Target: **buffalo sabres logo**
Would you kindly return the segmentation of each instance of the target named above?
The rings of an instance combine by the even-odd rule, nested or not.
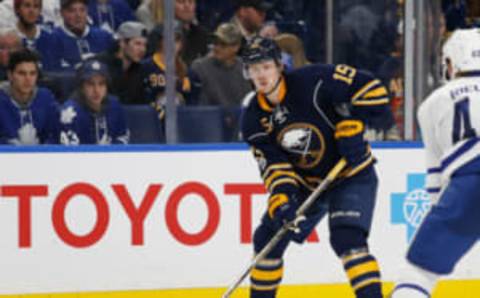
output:
[[[275,123],[282,124],[287,120],[287,115],[289,112],[287,108],[283,106],[278,105],[273,112],[273,119]]]
[[[325,148],[325,143],[323,135],[317,127],[307,123],[295,123],[286,127],[278,134],[277,141],[285,151],[287,151],[293,163],[298,167],[306,169],[312,168],[318,165],[324,154]]]

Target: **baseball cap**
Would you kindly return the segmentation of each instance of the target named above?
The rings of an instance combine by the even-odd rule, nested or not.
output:
[[[260,11],[267,11],[272,8],[272,5],[262,0],[237,0],[236,2],[235,9],[237,9],[241,7],[252,7]]]
[[[77,78],[81,81],[85,81],[89,79],[95,75],[100,75],[105,77],[108,79],[109,77],[108,70],[106,65],[100,61],[96,59],[89,59],[85,61],[84,61],[79,68],[77,74]]]
[[[237,26],[232,23],[224,23],[220,25],[219,25],[213,35],[216,39],[221,41],[227,44],[237,44],[241,42],[242,36],[242,35],[240,31],[237,27]]]
[[[147,31],[146,27],[142,23],[133,21],[128,21],[121,24],[117,31],[118,38],[123,39],[128,39],[140,37],[147,37]]]
[[[74,3],[78,2],[82,2],[86,5],[88,5],[88,0],[60,0],[60,5],[61,9],[67,8],[69,6]]]

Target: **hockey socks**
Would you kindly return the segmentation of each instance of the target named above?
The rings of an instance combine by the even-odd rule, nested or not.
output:
[[[366,251],[358,252],[342,257],[343,264],[352,288],[355,292],[357,298],[383,298],[382,293],[380,275],[379,267],[375,258]]]
[[[250,293],[250,298],[274,298],[283,276],[283,261],[280,259],[267,259],[260,262],[252,271],[250,277],[251,284]]]

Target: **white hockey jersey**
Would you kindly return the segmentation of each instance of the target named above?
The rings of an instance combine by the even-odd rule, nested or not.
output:
[[[434,195],[438,194],[444,186],[446,186],[451,175],[459,168],[480,155],[480,144],[478,136],[480,132],[480,73],[476,72],[464,77],[458,78],[437,89],[422,103],[418,111],[418,119],[426,151],[427,172],[426,187],[428,192]]]

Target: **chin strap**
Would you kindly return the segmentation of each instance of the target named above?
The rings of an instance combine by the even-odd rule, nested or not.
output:
[[[274,86],[271,90],[263,94],[266,96],[267,96],[273,93],[279,86],[282,79],[282,76],[279,76]]]

